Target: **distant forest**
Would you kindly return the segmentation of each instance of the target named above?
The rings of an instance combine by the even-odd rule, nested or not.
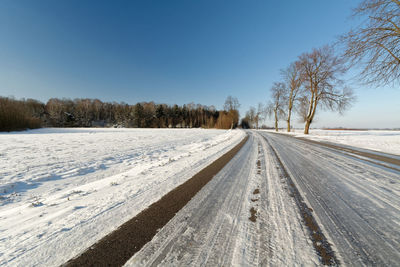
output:
[[[200,127],[225,129],[234,128],[238,125],[239,114],[237,109],[229,108],[219,111],[212,106],[210,107],[198,104],[189,104],[181,106],[177,105],[157,104],[153,102],[143,102],[131,105],[125,103],[107,102],[103,102],[97,99],[62,99],[52,98],[45,104],[39,101],[32,99],[27,99],[17,100],[12,98],[0,97],[0,131],[10,131],[30,129],[45,127],[116,127],[139,128],[196,128]]]

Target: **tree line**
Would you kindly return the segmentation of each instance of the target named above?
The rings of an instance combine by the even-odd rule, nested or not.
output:
[[[281,71],[281,80],[273,84],[270,90],[271,98],[265,108],[259,108],[256,113],[252,106],[242,121],[247,127],[257,127],[261,114],[274,119],[274,128],[278,132],[278,121],[284,119],[287,124],[287,131],[291,132],[291,123],[292,115],[295,111],[305,124],[303,133],[307,134],[318,110],[322,109],[336,111],[342,114],[352,103],[355,99],[352,89],[347,87],[342,77],[352,66],[357,66],[361,69],[359,80],[364,84],[375,85],[400,84],[400,1],[388,0],[363,0],[353,12],[353,16],[365,18],[359,27],[340,37],[338,42],[333,45],[327,45],[320,48],[314,48],[311,52],[303,53],[285,69]],[[344,52],[340,54],[335,52],[335,47],[341,47]]]
[[[143,102],[131,105],[125,103],[109,102],[103,102],[97,99],[65,99],[52,98],[48,100],[46,104],[33,99],[27,99],[17,100],[12,98],[0,97],[0,131],[9,131],[29,129],[44,127],[126,127],[149,128],[196,128],[200,127],[207,128],[216,128],[223,129],[236,128],[238,124],[239,116],[238,108],[239,104],[236,98],[229,96],[226,100],[223,110],[218,110],[214,107],[191,103],[186,105],[178,106],[180,105],[155,104],[154,102]]]

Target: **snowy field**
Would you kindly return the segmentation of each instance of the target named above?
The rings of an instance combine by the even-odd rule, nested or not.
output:
[[[240,142],[246,133],[239,130],[167,129],[40,129],[24,132],[0,133],[0,265],[24,266],[45,265],[59,265],[79,253],[179,185]]]
[[[288,133],[285,131],[280,131],[280,133],[290,134],[298,137],[302,137],[311,139],[317,141],[324,141],[346,145],[352,146],[364,149],[368,149],[391,154],[400,155],[400,131],[380,130],[357,131],[337,130],[326,130],[314,129],[310,130],[310,134],[308,135],[303,134],[303,129],[295,129],[295,132]]]

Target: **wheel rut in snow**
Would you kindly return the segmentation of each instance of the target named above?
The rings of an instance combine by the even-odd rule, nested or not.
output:
[[[331,246],[326,237],[323,233],[312,214],[313,210],[309,207],[308,207],[293,181],[282,162],[275,149],[270,143],[266,137],[263,137],[271,149],[289,185],[290,195],[294,198],[297,205],[300,211],[300,213],[308,230],[314,247],[320,257],[322,264],[327,265],[341,265],[335,254]]]
[[[186,205],[193,197],[199,191],[232,159],[248,140],[248,135],[241,142],[221,157],[202,170],[190,179],[168,193],[159,200],[122,225],[116,230],[107,235],[78,256],[68,261],[62,266],[122,266],[137,252],[156,235],[158,231],[174,217],[176,213]]]

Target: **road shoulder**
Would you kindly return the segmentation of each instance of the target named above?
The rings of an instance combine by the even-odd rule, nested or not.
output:
[[[122,225],[116,230],[103,238],[86,250],[80,255],[67,262],[64,266],[121,266],[157,234],[158,230],[164,226],[177,212],[185,206],[187,202],[225,166],[236,154],[248,140],[248,135],[241,142],[221,157],[212,163],[187,181],[170,192],[141,212],[136,216]]]

